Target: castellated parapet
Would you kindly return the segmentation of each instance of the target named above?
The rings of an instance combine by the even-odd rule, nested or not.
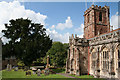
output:
[[[88,44],[88,40],[84,38],[81,38],[77,37],[77,36],[76,34],[74,38],[74,36],[73,33],[71,37],[69,37],[69,47],[67,59],[66,64],[66,73],[68,73],[78,75],[87,74],[88,58],[87,60],[88,55],[85,53],[89,53],[87,51]]]
[[[97,6],[93,5],[87,9],[84,13],[84,15],[85,15],[93,9],[98,10],[105,11],[109,10],[109,6],[105,6],[103,7],[99,6],[95,5]]]
[[[69,37],[69,46],[73,45],[74,46],[82,46],[83,47],[88,46],[88,40],[84,38],[81,38],[77,37],[76,33],[74,38],[74,36],[73,33],[71,37]]]
[[[92,5],[91,7],[87,9],[84,13],[84,38],[89,39],[95,37],[97,35],[105,33],[110,31],[110,27],[109,12],[109,7],[107,6],[101,7],[100,5],[99,8],[96,4],[96,6]]]
[[[66,63],[66,73],[68,73],[78,75],[87,74],[87,73],[95,77],[104,78],[116,78],[120,80],[120,43],[120,28],[113,30],[113,28],[110,32],[110,21],[109,12],[109,8],[110,7],[106,6],[103,7],[95,5],[97,6],[92,5],[91,7],[87,9],[84,13],[84,38],[79,38],[76,34],[74,38],[74,36],[73,33],[71,37],[69,37],[69,48]]]

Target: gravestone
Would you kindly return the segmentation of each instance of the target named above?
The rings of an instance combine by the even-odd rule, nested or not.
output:
[[[27,71],[26,73],[26,77],[27,76],[31,75],[31,71]]]
[[[9,64],[7,64],[7,71],[9,71]]]
[[[44,71],[45,76],[46,75],[49,75],[49,68],[46,68]]]
[[[9,67],[10,65],[9,69],[11,72],[12,68],[12,65],[10,63]]]
[[[18,67],[15,67],[14,71],[18,71]]]
[[[41,70],[39,68],[37,71],[37,76],[40,76],[41,72]]]
[[[12,69],[12,65],[11,64],[7,64],[7,71],[11,71]]]
[[[36,74],[37,69],[33,67],[32,68],[33,74]]]

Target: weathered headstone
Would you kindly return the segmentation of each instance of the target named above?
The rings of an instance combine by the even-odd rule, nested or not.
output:
[[[49,68],[46,68],[44,71],[45,76],[46,75],[49,75]]]
[[[31,75],[31,71],[27,71],[26,74],[26,76]]]
[[[36,70],[38,70],[36,68],[32,67],[33,74],[36,74]]]
[[[9,67],[10,65],[9,69],[11,72],[12,68],[12,65],[10,63]]]
[[[7,64],[7,71],[9,71],[9,64]]]
[[[37,76],[40,76],[41,72],[41,70],[39,68],[37,71]]]
[[[18,71],[18,67],[15,67],[14,71]]]

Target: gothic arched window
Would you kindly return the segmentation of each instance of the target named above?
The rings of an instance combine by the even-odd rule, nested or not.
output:
[[[102,21],[102,12],[100,12],[99,15],[99,21]]]

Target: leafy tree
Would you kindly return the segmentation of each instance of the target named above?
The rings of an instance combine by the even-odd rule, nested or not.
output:
[[[49,36],[47,36],[45,31],[47,30],[44,27],[43,29],[43,25],[36,23],[32,23],[32,21],[28,19],[19,18],[21,19],[12,20],[8,21],[11,23],[9,24],[5,24],[6,30],[1,31],[4,33],[4,37],[8,38],[9,39],[11,40],[6,44],[3,45],[3,51],[4,55],[10,54],[7,56],[14,56],[18,59],[22,61],[23,61],[26,66],[30,66],[31,63],[37,59],[41,57],[44,57],[49,49],[51,48],[52,44],[52,40],[50,40]]]
[[[68,44],[66,43],[64,44],[60,42],[53,42],[52,46],[49,51],[48,51],[46,56],[48,55],[49,55],[50,60],[50,64],[54,66],[61,67],[63,67],[65,65],[66,61],[67,54]],[[46,58],[45,56],[44,61],[45,62],[46,62]]]

